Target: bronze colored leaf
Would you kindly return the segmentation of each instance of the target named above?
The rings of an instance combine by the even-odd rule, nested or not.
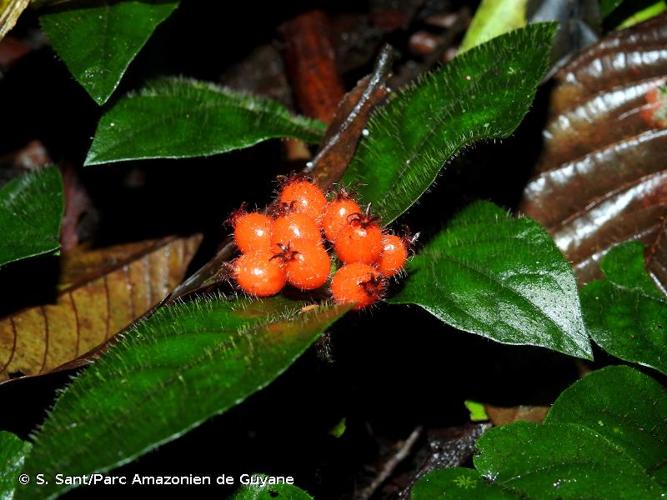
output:
[[[22,12],[26,9],[30,2],[30,0],[0,0],[0,40],[13,28]]]
[[[20,311],[0,320],[0,381],[19,376],[39,375],[50,371],[94,349],[162,300],[182,279],[189,263],[201,242],[199,235],[188,238],[173,238],[120,245],[99,250],[77,249],[63,256],[58,298],[54,304],[43,304]]]
[[[484,407],[489,418],[494,425],[504,425],[519,421],[538,422],[542,422],[549,410],[549,406],[537,406],[521,405],[513,407],[502,407],[486,404]]]
[[[662,15],[633,28],[613,33],[575,58],[556,74],[556,84],[551,100],[551,117],[543,133],[545,145],[534,177],[525,189],[521,210],[546,226],[560,248],[573,264],[581,284],[600,277],[598,262],[611,247],[626,240],[642,240],[647,246],[647,265],[656,282],[667,291],[667,121],[664,117],[667,112],[667,15]]]

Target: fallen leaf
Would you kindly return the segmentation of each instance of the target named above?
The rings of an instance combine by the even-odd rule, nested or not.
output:
[[[525,189],[521,210],[546,226],[560,248],[572,263],[582,285],[600,276],[599,261],[612,246],[625,241],[641,239],[647,246],[646,258],[649,270],[665,292],[667,287],[667,130],[661,117],[667,107],[663,95],[667,78],[667,14],[636,27],[612,34],[574,59],[556,75],[557,85],[552,95],[550,120],[544,132],[545,146],[534,176]]]
[[[519,421],[538,422],[542,422],[549,410],[549,406],[533,406],[521,405],[513,407],[502,407],[486,404],[484,408],[492,423],[497,426]]]
[[[120,245],[98,250],[77,249],[63,256],[58,298],[54,304],[44,304],[22,310],[0,320],[0,381],[19,376],[39,375],[53,370],[95,348],[161,301],[181,281],[189,263],[201,240],[200,235],[187,238],[173,238]]]
[[[330,39],[330,29],[328,17],[323,11],[315,10],[300,15],[282,25],[281,30],[285,43],[285,59],[288,75],[292,84],[297,102],[303,113],[310,117],[329,123],[333,117],[337,106],[344,93],[343,85],[336,68],[335,52]]]
[[[22,12],[26,9],[30,2],[30,0],[0,0],[0,40],[13,28]]]

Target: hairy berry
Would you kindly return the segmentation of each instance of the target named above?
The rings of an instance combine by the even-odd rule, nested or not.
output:
[[[348,216],[348,224],[341,229],[336,238],[334,246],[337,255],[341,261],[347,264],[359,262],[366,264],[373,264],[379,259],[382,251],[382,232],[378,225],[369,218],[359,213]]]
[[[274,259],[273,254],[267,251],[258,251],[260,252],[247,253],[242,255],[235,260],[233,264],[233,275],[239,287],[249,294],[261,297],[266,297],[274,295],[280,292],[284,287],[286,283],[286,272],[283,263],[278,259]]]
[[[361,309],[374,303],[380,299],[385,289],[385,280],[377,270],[367,264],[359,263],[346,264],[338,270],[334,276],[332,281],[331,290],[333,298],[336,303],[349,304],[355,304],[355,309]]]
[[[320,219],[327,204],[326,198],[322,190],[317,186],[311,182],[301,179],[287,181],[281,191],[278,198],[278,202],[282,205],[289,207],[290,211],[306,215],[316,220]]]
[[[328,280],[331,268],[331,263],[329,255],[322,245],[309,242],[304,242],[295,250],[286,249],[282,255],[285,262],[285,266],[288,283],[297,288],[304,290],[313,290],[322,287]]]
[[[271,230],[273,222],[271,218],[259,212],[242,212],[232,217],[232,223],[234,231],[234,239],[237,246],[242,253],[246,253],[260,251],[269,251],[271,242]]]
[[[302,243],[309,243],[321,245],[322,241],[320,230],[316,222],[310,217],[304,214],[298,213],[288,213],[275,219],[273,223],[271,241],[271,248],[273,252],[278,253],[285,247],[289,246],[293,249],[297,249],[297,246]]]
[[[322,226],[327,239],[333,243],[342,229],[348,225],[348,218],[351,214],[360,213],[361,209],[355,201],[346,196],[342,196],[329,202],[324,212],[322,222]]]
[[[408,258],[408,252],[404,240],[396,235],[385,234],[382,239],[383,249],[378,265],[379,271],[385,276],[389,277],[393,276],[402,270]]]

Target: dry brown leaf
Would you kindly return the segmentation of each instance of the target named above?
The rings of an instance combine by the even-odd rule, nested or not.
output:
[[[26,9],[30,2],[30,0],[0,0],[0,40],[13,28],[22,12]]]
[[[535,176],[525,189],[521,210],[546,226],[559,247],[573,264],[581,284],[600,277],[598,262],[611,247],[624,241],[642,240],[647,246],[647,265],[656,282],[667,291],[667,123],[657,118],[667,110],[667,102],[656,103],[656,97],[667,88],[667,15],[663,15],[634,28],[614,33],[582,53],[558,72],[551,102],[551,118],[543,134],[545,145]]]
[[[120,245],[98,250],[77,249],[63,256],[58,298],[55,304],[45,304],[22,310],[0,321],[0,381],[19,376],[39,375],[50,371],[97,347],[162,300],[181,280],[202,238],[198,235],[188,238],[172,238]]]
[[[514,407],[501,407],[485,404],[485,410],[491,422],[496,426],[503,425],[519,421],[538,422],[542,422],[549,410],[549,406],[535,406],[521,405]]]

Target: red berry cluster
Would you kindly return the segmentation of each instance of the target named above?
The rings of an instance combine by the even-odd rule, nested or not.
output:
[[[330,202],[321,189],[305,178],[291,178],[283,185],[275,203],[267,213],[240,211],[231,217],[235,242],[242,254],[232,264],[233,277],[240,288],[251,295],[263,297],[278,294],[287,283],[303,291],[317,290],[328,282],[332,269],[331,259],[322,235],[322,231],[342,266],[334,273],[330,289],[336,303],[354,303],[357,310],[370,305],[382,297],[386,289],[388,278],[402,271],[408,257],[407,242],[398,236],[384,232],[373,218],[366,212],[344,191],[334,193]]]

